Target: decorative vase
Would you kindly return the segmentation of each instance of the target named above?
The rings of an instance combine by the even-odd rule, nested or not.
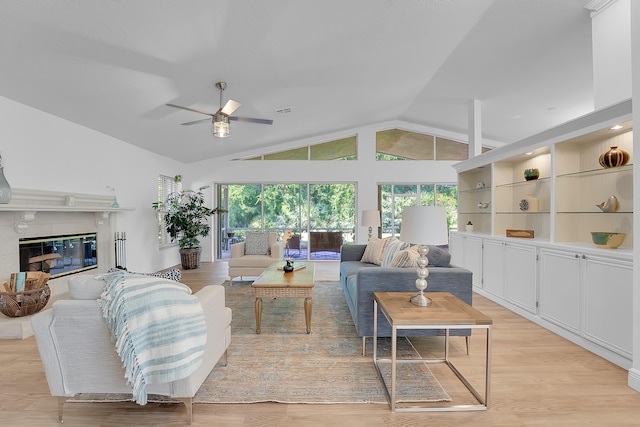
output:
[[[286,272],[291,272],[294,270],[294,266],[293,266],[291,261],[290,260],[286,260],[286,264],[283,267],[283,271]]]
[[[8,182],[5,177],[2,163],[2,159],[0,155],[0,204],[7,204],[10,202],[12,195],[11,188]]]
[[[526,181],[534,180],[538,179],[540,174],[539,169],[535,168],[528,168],[530,169],[525,169],[524,173],[524,177]]]
[[[612,146],[609,150],[599,156],[599,164],[604,168],[608,168],[620,166],[624,165],[628,162],[630,157],[628,153],[621,149],[616,146]]]
[[[526,198],[521,199],[519,203],[519,207],[521,211],[533,212],[537,212],[539,208],[539,200],[532,195],[528,194],[524,197]]]

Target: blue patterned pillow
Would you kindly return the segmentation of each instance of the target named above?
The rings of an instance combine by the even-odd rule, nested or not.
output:
[[[406,249],[410,246],[409,243],[403,242],[398,239],[394,237],[387,244],[385,248],[381,264],[381,267],[390,267],[393,259],[397,252],[401,250]]]
[[[269,232],[252,232],[250,233],[246,233],[245,238],[245,255],[270,255],[269,238]]]

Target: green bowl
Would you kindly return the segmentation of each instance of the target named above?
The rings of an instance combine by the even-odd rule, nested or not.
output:
[[[598,247],[610,249],[617,248],[623,243],[625,237],[625,233],[609,232],[591,232],[593,244]]]

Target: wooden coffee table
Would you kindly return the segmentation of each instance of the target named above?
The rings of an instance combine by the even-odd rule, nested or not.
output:
[[[384,387],[392,411],[440,411],[463,410],[487,410],[489,406],[490,388],[491,354],[491,334],[492,320],[484,314],[447,292],[426,292],[432,301],[431,305],[424,307],[416,306],[409,301],[416,292],[374,292],[374,313],[373,360]],[[398,407],[396,397],[396,376],[397,362],[408,363],[445,363],[477,400],[478,405],[453,405],[420,407],[412,406]],[[449,329],[486,329],[485,387],[484,397],[469,383],[453,364],[449,358]],[[398,329],[445,329],[445,344],[444,359],[407,359],[397,360],[397,333]],[[377,357],[377,345],[378,306],[392,327],[392,340],[391,359]],[[391,363],[391,382],[390,387],[385,381],[380,369],[380,363]]]
[[[262,298],[304,298],[304,306],[307,334],[311,332],[312,295],[314,284],[314,263],[306,262],[295,262],[293,267],[298,268],[304,265],[304,268],[288,273],[277,269],[282,267],[286,262],[280,261],[269,266],[258,278],[252,285],[255,293],[256,334],[261,334]]]

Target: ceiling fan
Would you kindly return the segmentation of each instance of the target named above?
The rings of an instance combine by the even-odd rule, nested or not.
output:
[[[226,87],[226,82],[217,82],[216,86],[220,91],[220,109],[215,113],[210,113],[201,111],[191,108],[168,103],[167,106],[173,107],[211,116],[211,119],[203,119],[182,123],[182,125],[190,125],[212,121],[214,128],[213,132],[216,137],[226,137],[230,135],[229,126],[229,121],[236,121],[256,123],[269,125],[273,124],[273,120],[268,119],[250,118],[244,117],[230,116],[241,104],[232,100],[228,100],[224,107],[222,105],[222,98],[223,92]]]

